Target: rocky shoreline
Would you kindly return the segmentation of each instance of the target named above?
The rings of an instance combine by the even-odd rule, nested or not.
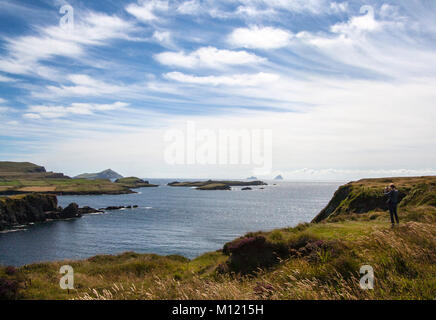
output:
[[[59,207],[56,195],[44,194],[28,194],[9,197],[4,197],[0,198],[0,231],[8,230],[18,226],[28,225],[30,224],[55,220],[78,218],[85,214],[102,213],[106,211],[137,208],[137,205],[121,206],[112,206],[104,208],[96,209],[86,206],[81,208],[75,203],[71,203],[65,208]]]

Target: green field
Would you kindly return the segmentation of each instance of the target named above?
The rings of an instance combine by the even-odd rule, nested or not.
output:
[[[59,194],[116,194],[131,193],[130,189],[125,185],[113,183],[108,180],[98,180],[76,179],[50,179],[42,178],[33,180],[24,179],[10,180],[4,179],[0,179],[0,194],[27,193],[35,192],[40,193]]]

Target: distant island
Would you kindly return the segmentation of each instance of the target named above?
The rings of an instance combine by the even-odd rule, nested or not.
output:
[[[254,176],[251,176],[246,179],[248,180],[257,180],[258,178]]]
[[[278,175],[273,179],[276,180],[283,180],[283,179],[282,175]]]
[[[124,194],[135,193],[131,188],[150,187],[155,187],[158,185],[149,184],[148,182],[135,177],[123,178],[122,176],[114,182],[110,181],[109,178],[98,178],[94,179],[86,178],[77,178],[73,179],[61,173],[47,172],[43,166],[38,165],[28,162],[20,162],[0,161],[0,195],[17,195],[31,193],[39,193],[59,195],[90,195],[113,194]],[[104,171],[114,177],[109,170],[116,174],[117,173],[109,169]]]
[[[124,177],[111,169],[106,169],[106,170],[96,173],[83,173],[72,178],[77,179],[87,179],[91,180],[100,179],[120,179]]]
[[[158,187],[158,185],[148,183],[150,182],[136,177],[127,177],[125,178],[121,178],[116,180],[115,183],[124,185],[125,186],[129,188],[133,188],[150,187]]]
[[[194,187],[198,190],[231,190],[231,186],[256,186],[267,185],[267,183],[260,181],[226,181],[210,180],[205,181],[185,182],[180,182],[176,181],[174,182],[168,183],[168,186],[177,187]]]

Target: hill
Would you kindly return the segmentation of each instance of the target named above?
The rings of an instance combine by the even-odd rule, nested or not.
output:
[[[0,174],[5,173],[45,173],[46,171],[44,167],[28,162],[16,162],[4,161],[0,161]]]
[[[92,180],[99,179],[119,179],[124,177],[111,169],[107,169],[97,173],[85,173],[74,177],[74,179],[88,179]]]
[[[0,195],[13,195],[31,193],[42,193],[60,195],[78,195],[101,194],[122,194],[133,193],[127,184],[117,183],[113,183],[108,179],[114,179],[110,177],[122,177],[115,172],[109,169],[99,174],[106,178],[96,179],[72,179],[62,173],[46,172],[44,167],[32,163],[24,162],[0,162]]]
[[[401,202],[399,203],[399,207],[405,209],[424,210],[428,206],[432,207],[436,206],[436,176],[427,176],[425,177],[389,178],[371,179],[364,179],[341,186],[335,193],[333,197],[326,207],[313,219],[313,222],[317,222],[343,219],[351,215],[356,214],[367,213],[373,211],[382,211],[387,210],[386,198],[383,194],[383,190],[389,183],[393,183],[398,187]]]
[[[204,254],[192,260],[177,255],[163,256],[128,252],[120,255],[102,255],[79,261],[66,261],[34,264],[17,268],[0,268],[0,279],[9,285],[3,294],[10,298],[35,299],[83,299],[87,300],[126,299],[336,299],[424,299],[433,300],[436,289],[436,207],[434,200],[434,177],[366,179],[340,187],[331,202],[333,215],[322,215],[316,223],[303,223],[295,227],[278,229],[266,232],[253,232],[225,244],[221,250]],[[366,201],[378,204],[379,188],[392,181],[405,192],[399,212],[401,225],[391,230],[387,213],[375,205],[361,206],[361,201],[353,202],[363,191]],[[75,289],[69,294],[59,288],[59,267],[68,263],[74,268],[75,280]],[[375,279],[373,290],[363,290],[360,286],[360,268],[364,265],[369,265],[373,268]],[[347,196],[338,203],[342,194]],[[352,190],[344,193],[343,188]]]

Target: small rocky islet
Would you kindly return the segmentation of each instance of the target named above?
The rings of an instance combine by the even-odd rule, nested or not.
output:
[[[231,190],[232,187],[236,186],[240,187],[244,187],[243,190],[248,190],[252,189],[245,189],[251,186],[264,186],[268,184],[260,180],[252,181],[231,181],[223,180],[225,181],[219,180],[208,180],[206,181],[182,182],[176,181],[169,183],[168,182],[168,186],[175,187],[189,187],[194,188],[197,190]]]

